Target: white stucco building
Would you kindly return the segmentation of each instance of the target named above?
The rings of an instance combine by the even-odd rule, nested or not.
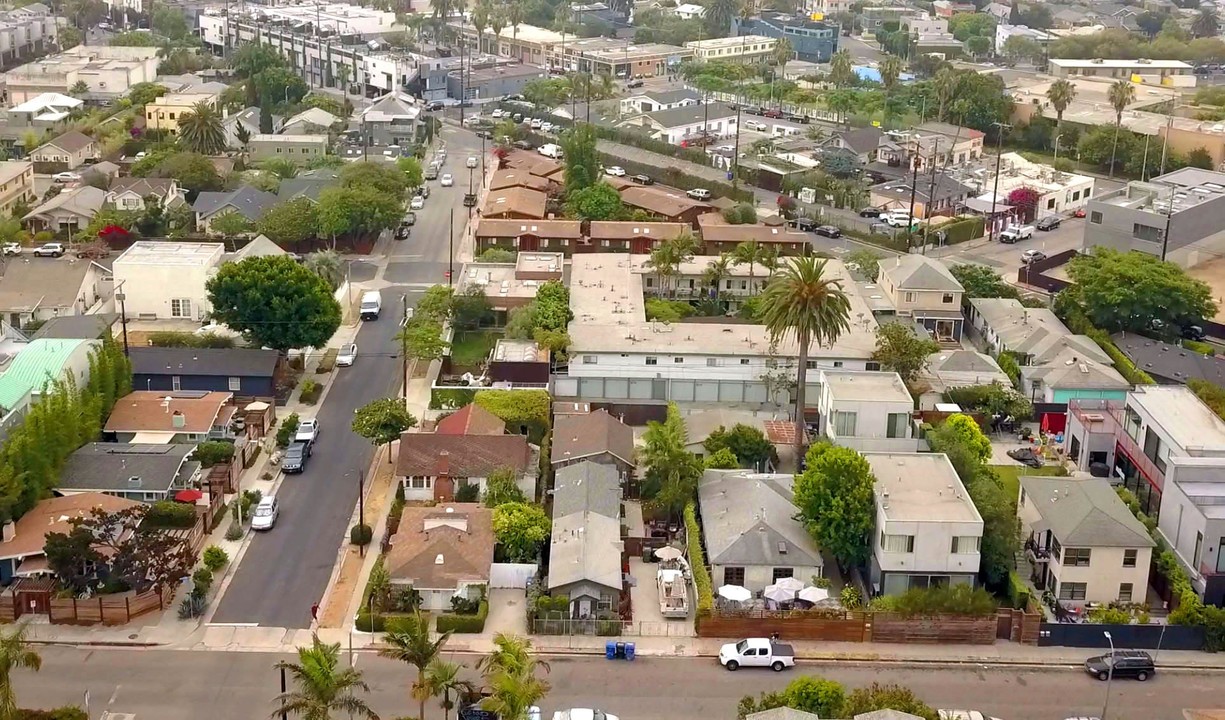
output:
[[[125,294],[125,311],[130,319],[157,319],[172,318],[202,321],[211,309],[205,285],[214,274],[224,258],[224,245],[220,243],[202,243],[138,241],[115,260],[113,266],[116,291]]]

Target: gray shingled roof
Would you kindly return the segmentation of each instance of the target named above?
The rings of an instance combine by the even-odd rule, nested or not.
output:
[[[895,259],[885,259],[880,261],[881,271],[890,278],[898,289],[908,291],[964,292],[963,288],[943,262],[920,255],[899,256]]]
[[[242,348],[188,348],[166,347],[132,347],[130,353],[133,374],[159,375],[163,374],[238,377],[272,377],[278,360],[278,353],[273,350]]]
[[[794,518],[798,511],[793,502],[792,484],[794,476],[761,474],[745,470],[707,470],[702,478],[699,487],[699,500],[709,560],[713,564],[734,565],[819,566],[824,564],[820,551],[803,525]],[[786,548],[786,554],[777,551],[781,542]]]
[[[1124,504],[1105,478],[1080,478],[1037,476],[1020,477],[1021,486],[1029,502],[1041,516],[1042,520],[1064,547],[1113,547],[1134,548],[1151,547],[1155,544],[1144,527]]]
[[[737,113],[725,104],[716,102],[706,105],[700,104],[656,111],[644,115],[663,127],[671,128],[700,123],[704,120],[714,120],[735,117]]]
[[[1201,379],[1225,387],[1225,358],[1210,356],[1136,334],[1117,333],[1111,337],[1119,350],[1141,369],[1153,376],[1179,383],[1185,383],[1191,379]]]
[[[77,339],[96,340],[105,335],[110,335],[111,328],[120,316],[112,313],[100,313],[102,314],[62,316],[51,318],[35,332],[31,339]]]
[[[620,485],[620,473],[616,466],[590,461],[583,461],[575,464],[558,468],[555,473],[553,501],[553,516],[558,519],[579,512],[593,512],[620,521],[622,492]]]
[[[184,461],[197,446],[190,444],[89,443],[70,455],[60,475],[58,490],[112,492],[167,492],[181,477],[184,481],[192,475],[199,463]]]
[[[193,206],[194,211],[204,216],[211,215],[228,206],[251,221],[258,221],[268,209],[278,201],[277,196],[250,186],[244,186],[230,192],[201,192]]]

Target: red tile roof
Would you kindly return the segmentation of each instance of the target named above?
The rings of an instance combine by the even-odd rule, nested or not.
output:
[[[438,421],[435,432],[444,435],[505,435],[505,423],[499,418],[480,406],[473,403],[463,407],[452,414]]]
[[[510,467],[517,473],[523,473],[530,461],[530,451],[526,437],[519,435],[450,435],[423,433],[405,433],[401,438],[396,474],[403,477],[422,476],[445,476],[455,478],[481,478],[502,467]]]

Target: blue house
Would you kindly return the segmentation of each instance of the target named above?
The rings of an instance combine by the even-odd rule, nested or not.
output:
[[[764,12],[758,17],[740,19],[736,23],[736,36],[757,35],[775,38],[786,38],[795,50],[797,59],[810,62],[829,62],[834,53],[838,50],[840,27],[836,24],[812,20],[802,15],[793,15],[768,12]]]
[[[275,374],[279,354],[272,350],[236,348],[201,348],[141,347],[132,349],[130,354],[133,372],[133,389],[145,391],[208,391],[231,392],[238,396],[255,397],[273,397],[275,393]]]

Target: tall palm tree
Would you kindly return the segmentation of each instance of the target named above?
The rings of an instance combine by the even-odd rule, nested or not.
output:
[[[547,673],[550,669],[548,663],[538,659],[532,655],[532,642],[529,638],[498,632],[493,639],[494,651],[477,661],[476,667],[487,675],[491,675],[497,672],[514,672],[525,669],[533,673],[538,669],[542,669]]]
[[[212,104],[206,101],[195,103],[192,110],[182,113],[179,119],[179,141],[187,150],[205,155],[214,155],[224,151],[226,144],[226,140],[222,116]]]
[[[1061,78],[1054,81],[1048,89],[1046,95],[1056,113],[1057,119],[1055,134],[1055,152],[1057,157],[1063,117],[1064,113],[1078,93],[1076,86],[1066,79]]]
[[[1135,86],[1126,79],[1120,79],[1111,85],[1108,92],[1108,98],[1116,116],[1116,125],[1112,147],[1111,159],[1108,176],[1113,177],[1117,147],[1118,137],[1121,126],[1122,115],[1127,106],[1135,100],[1136,94]]]
[[[826,271],[827,260],[813,257],[793,258],[781,268],[781,272],[770,280],[762,296],[761,315],[763,323],[774,341],[794,336],[798,343],[798,360],[795,402],[796,451],[798,457],[802,457],[804,441],[804,417],[807,364],[810,343],[831,344],[845,331],[849,329],[850,302],[840,279],[833,278]]]
[[[1193,35],[1198,38],[1203,38],[1214,37],[1219,33],[1220,27],[1218,16],[1216,8],[1210,5],[1202,5],[1190,28]]]
[[[492,44],[489,51],[495,55],[499,54],[500,34],[503,29],[507,26],[508,21],[507,8],[503,6],[497,6],[490,15],[489,26],[493,33]]]
[[[783,37],[778,39],[772,55],[773,64],[779,68],[785,68],[786,64],[795,58],[795,50],[793,45],[788,38]]]
[[[278,662],[274,668],[288,671],[295,688],[276,697],[277,707],[270,717],[275,718],[285,714],[309,720],[331,720],[334,713],[344,713],[349,717],[357,717],[369,720],[378,720],[378,716],[365,701],[355,694],[359,691],[365,693],[371,690],[358,669],[342,667],[340,660],[340,644],[326,644],[313,634],[311,647],[298,647],[298,663]]]
[[[378,651],[380,656],[404,662],[416,668],[417,678],[412,687],[411,695],[420,702],[419,720],[424,720],[426,700],[430,697],[429,688],[426,682],[426,670],[430,663],[438,659],[442,648],[451,634],[449,631],[441,634],[437,640],[431,639],[428,617],[424,616],[418,611],[413,617],[407,618],[394,629],[385,635],[384,642],[389,646]]]
[[[512,0],[507,7],[507,19],[512,28],[513,38],[517,43],[517,36],[519,25],[523,23],[525,13],[524,4],[524,0]]]
[[[451,698],[459,699],[474,694],[476,689],[473,683],[458,676],[464,666],[458,663],[450,662],[436,658],[427,666],[425,676],[424,685],[430,697],[442,697],[441,706],[444,711],[444,716],[448,716],[455,705]]]
[[[450,17],[454,10],[454,0],[430,0],[433,22],[435,29],[435,42],[441,42],[442,38],[442,28]]]
[[[651,252],[646,264],[654,269],[660,281],[660,290],[664,290],[665,285],[672,285],[668,280],[678,273],[681,264],[691,259],[695,255],[698,245],[696,238],[687,230],[683,230],[676,237],[664,240]],[[668,293],[671,294],[671,286]]]
[[[720,287],[724,280],[729,276],[732,259],[728,253],[723,253],[716,259],[710,261],[704,273],[704,278],[709,286],[715,290],[715,296],[717,297],[720,291]]]
[[[333,290],[339,287],[345,275],[340,255],[335,250],[324,250],[307,254],[303,261],[303,265],[312,272],[325,280]]]
[[[484,31],[489,25],[493,9],[492,4],[490,0],[478,0],[472,12],[471,19],[472,24],[476,31],[477,37],[477,52],[484,52]]]
[[[947,119],[945,114],[951,103],[957,86],[957,74],[951,67],[944,67],[937,71],[932,81],[932,87],[936,95],[938,106],[937,120],[943,121]]]
[[[749,265],[749,291],[750,295],[756,291],[755,278],[755,266],[761,263],[763,256],[763,248],[761,244],[754,240],[739,243],[733,250],[731,256],[734,265]]]
[[[885,91],[885,117],[889,117],[890,113],[890,101],[896,88],[903,67],[901,59],[894,55],[889,54],[885,56],[880,63],[879,68],[883,87]]]
[[[12,672],[17,669],[27,669],[37,671],[41,668],[41,657],[37,651],[30,649],[26,639],[27,626],[23,623],[17,626],[10,632],[0,632],[0,719],[11,720],[17,717],[18,710],[15,696]]]
[[[480,702],[482,709],[493,713],[502,720],[528,720],[529,710],[543,699],[550,688],[549,684],[525,669],[512,672],[503,671],[495,673],[487,679],[487,686],[490,694]]]
[[[831,57],[828,79],[836,88],[843,88],[849,87],[855,82],[855,76],[852,59],[848,50],[842,48]]]
[[[717,30],[719,37],[724,37],[729,31],[733,21],[740,11],[738,0],[711,0],[706,7],[705,20],[706,26],[713,36]]]

